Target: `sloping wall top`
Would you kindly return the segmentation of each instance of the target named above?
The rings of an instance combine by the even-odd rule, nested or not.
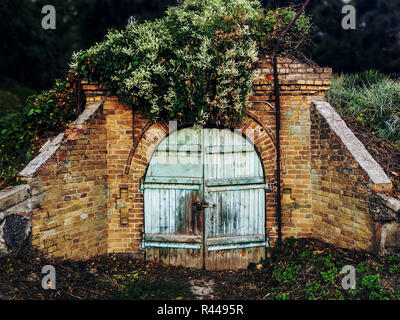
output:
[[[391,184],[391,181],[382,168],[373,158],[362,143],[358,139],[352,131],[348,127],[345,122],[328,102],[318,101],[312,101],[318,111],[326,120],[330,127],[341,140],[355,159],[366,172],[373,183],[377,185],[382,184]]]

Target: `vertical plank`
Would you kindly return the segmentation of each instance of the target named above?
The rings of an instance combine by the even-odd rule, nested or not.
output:
[[[153,208],[152,220],[153,228],[153,232],[151,233],[159,233],[160,231],[160,190],[156,189],[151,189],[152,193],[152,197],[153,205],[152,203]]]
[[[169,234],[174,234],[176,229],[175,228],[176,218],[175,220],[176,211],[176,207],[175,190],[173,189],[169,189],[168,191],[169,207],[168,205],[169,210],[168,214],[169,222],[169,226],[168,224],[169,230]]]
[[[166,220],[167,213],[167,209],[169,213],[169,207],[166,206],[168,205],[167,203],[166,194],[167,190],[163,189],[161,189],[160,192],[160,210],[159,208],[160,214],[160,229],[159,233],[162,234],[166,234],[167,224],[167,218]]]

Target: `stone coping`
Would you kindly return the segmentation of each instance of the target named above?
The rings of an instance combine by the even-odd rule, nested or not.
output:
[[[327,101],[313,101],[312,103],[316,109],[326,120],[330,127],[341,140],[358,163],[365,171],[368,175],[372,183],[379,189],[391,189],[392,185],[391,181],[382,168],[373,158],[362,143],[358,139],[345,122]]]
[[[2,191],[0,191],[0,212],[5,211],[9,208],[18,204],[24,201],[29,198],[29,192],[30,188],[29,185],[23,184],[25,185],[20,185],[16,186],[11,189],[6,189]]]
[[[382,200],[385,205],[396,213],[400,213],[400,200],[382,193],[377,195],[382,199]]]
[[[20,177],[27,178],[33,177],[37,170],[48,160],[53,156],[60,146],[64,139],[66,133],[61,133],[53,139],[46,142],[40,150],[40,154],[31,161],[19,174]],[[87,106],[83,112],[78,116],[78,118],[69,125],[69,129],[81,129],[83,124],[103,105],[103,101],[99,102],[96,102]]]
[[[87,106],[83,112],[79,115],[77,119],[70,124],[70,127],[78,128],[81,129],[83,124],[98,110],[100,106],[102,106],[104,102],[102,101],[98,101],[100,102],[95,102]]]

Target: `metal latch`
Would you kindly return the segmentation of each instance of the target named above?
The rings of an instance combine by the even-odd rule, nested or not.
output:
[[[210,205],[208,204],[210,203],[204,202],[197,201],[199,202],[194,202],[193,204],[196,208],[197,210],[201,210],[205,208],[209,208]],[[214,207],[215,207],[215,204],[211,205]]]

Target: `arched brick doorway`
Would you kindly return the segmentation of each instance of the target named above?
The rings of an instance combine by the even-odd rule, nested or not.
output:
[[[185,128],[172,133],[161,141],[152,155],[142,187],[144,195],[145,234],[142,246],[146,249],[146,258],[174,265],[180,265],[211,270],[246,268],[250,262],[257,262],[265,256],[265,248],[268,243],[265,220],[265,193],[268,186],[265,182],[265,177],[262,163],[251,141],[242,136],[241,132],[227,129],[205,128],[201,129]]]

